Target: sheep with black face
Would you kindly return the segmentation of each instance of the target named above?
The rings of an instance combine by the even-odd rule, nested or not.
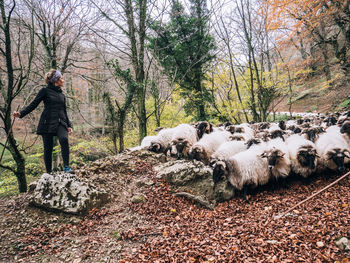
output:
[[[266,146],[266,150],[262,153],[261,157],[266,158],[268,163],[269,170],[271,174],[273,179],[276,181],[279,179],[283,179],[289,176],[289,175],[291,171],[291,162],[287,145],[284,141],[279,138],[269,141]]]
[[[325,130],[321,127],[317,126],[313,126],[313,127],[306,128],[302,130],[301,134],[304,135],[304,139],[305,138],[313,142],[314,142],[318,139],[320,134],[325,132]]]
[[[307,177],[316,171],[318,160],[318,155],[316,149],[316,147],[314,143],[296,134],[289,137],[286,141],[289,152],[291,163],[291,170],[295,173],[300,175],[306,178]]]
[[[176,153],[177,158],[187,157],[189,155],[189,151],[193,144],[197,142],[198,140],[197,130],[191,125],[187,124],[181,124],[174,128],[175,130],[170,141],[169,150],[170,148],[173,152],[176,151],[175,155]]]
[[[229,141],[220,145],[220,147],[211,155],[210,160],[210,166],[213,167],[213,180],[215,185],[221,179],[224,174],[226,165],[225,164],[225,160],[234,155],[238,153],[246,150],[247,148],[246,144],[242,141]]]
[[[201,161],[207,164],[209,163],[209,160],[211,156],[220,146],[222,144],[229,141],[229,138],[231,134],[227,131],[217,131],[219,132],[214,132],[209,134],[205,134],[198,142],[194,143],[190,150],[189,154],[191,158]]]
[[[316,147],[318,152],[320,156],[320,163],[319,170],[323,170],[327,168],[333,170],[341,172],[345,172],[345,164],[350,162],[350,147],[348,143],[341,133],[336,130],[331,130],[321,135],[316,142]]]
[[[225,174],[228,180],[233,187],[238,190],[243,190],[244,199],[246,199],[246,195],[247,187],[251,187],[254,188],[260,185],[266,184],[270,180],[270,175],[266,158],[262,158],[261,156],[263,148],[255,147],[257,148],[247,150],[234,155],[229,158],[225,163]]]

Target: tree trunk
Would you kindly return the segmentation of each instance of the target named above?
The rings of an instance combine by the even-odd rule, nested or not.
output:
[[[121,110],[118,112],[119,116],[118,128],[119,144],[119,152],[125,151],[124,150],[124,125],[126,116],[126,112],[122,110]]]
[[[18,148],[18,145],[16,141],[13,136],[13,132],[10,132],[9,139],[9,149],[12,156],[16,163],[16,169],[15,174],[17,178],[19,192],[24,193],[22,192],[27,192],[27,185],[25,173],[25,160]]]
[[[142,140],[146,135],[147,137],[147,120],[145,104],[145,92],[144,85],[140,85],[138,95],[138,100],[139,118],[139,140],[140,144]]]

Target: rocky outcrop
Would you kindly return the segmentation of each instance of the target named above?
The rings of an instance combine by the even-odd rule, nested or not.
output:
[[[187,192],[214,203],[231,199],[234,195],[234,189],[226,180],[220,181],[214,188],[214,183],[212,179],[212,173],[213,171],[211,167],[207,166],[201,162],[196,160],[175,160],[156,166],[155,169],[157,173],[157,177],[165,179],[169,183],[175,187],[177,192]]]
[[[70,174],[56,174],[52,175],[46,173],[42,175],[41,179],[36,182],[36,186],[32,193],[31,202],[32,205],[51,210],[55,210],[75,214],[85,214],[93,208],[99,208],[108,201],[108,194],[103,190],[99,190],[94,186],[82,181],[74,175]]]

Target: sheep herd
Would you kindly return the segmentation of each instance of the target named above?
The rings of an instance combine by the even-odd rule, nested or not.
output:
[[[350,163],[350,111],[341,113],[320,114],[307,114],[296,120],[281,121],[277,123],[262,122],[258,123],[246,123],[235,125],[227,122],[215,127],[205,120],[194,124],[181,124],[173,128],[161,129],[156,136],[148,136],[144,138],[138,149],[147,149],[158,153],[162,153],[180,158],[196,159],[212,167],[214,186],[225,177],[236,190],[244,190],[244,197],[248,186],[253,187],[266,184],[270,181],[283,183],[290,174],[297,174],[305,178],[312,174],[330,170],[341,173],[345,172],[346,168]]]

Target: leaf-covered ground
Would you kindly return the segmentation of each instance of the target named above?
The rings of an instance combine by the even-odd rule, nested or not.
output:
[[[322,175],[311,178],[309,182],[298,180],[291,180],[287,189],[281,188],[273,190],[268,187],[251,194],[248,204],[238,197],[219,205],[212,211],[200,207],[182,197],[173,197],[173,188],[164,182],[155,178],[153,166],[159,161],[155,158],[129,154],[122,157],[111,157],[96,162],[80,171],[79,175],[112,193],[112,201],[102,209],[91,211],[89,215],[82,217],[48,212],[28,206],[28,195],[0,200],[0,256],[0,262],[189,262],[349,262],[350,257],[349,252],[340,250],[335,243],[340,237],[350,237],[350,178],[347,178],[290,213],[286,218],[274,219],[278,215],[335,180],[338,175]],[[142,194],[146,197],[146,203],[131,203],[131,196]]]

